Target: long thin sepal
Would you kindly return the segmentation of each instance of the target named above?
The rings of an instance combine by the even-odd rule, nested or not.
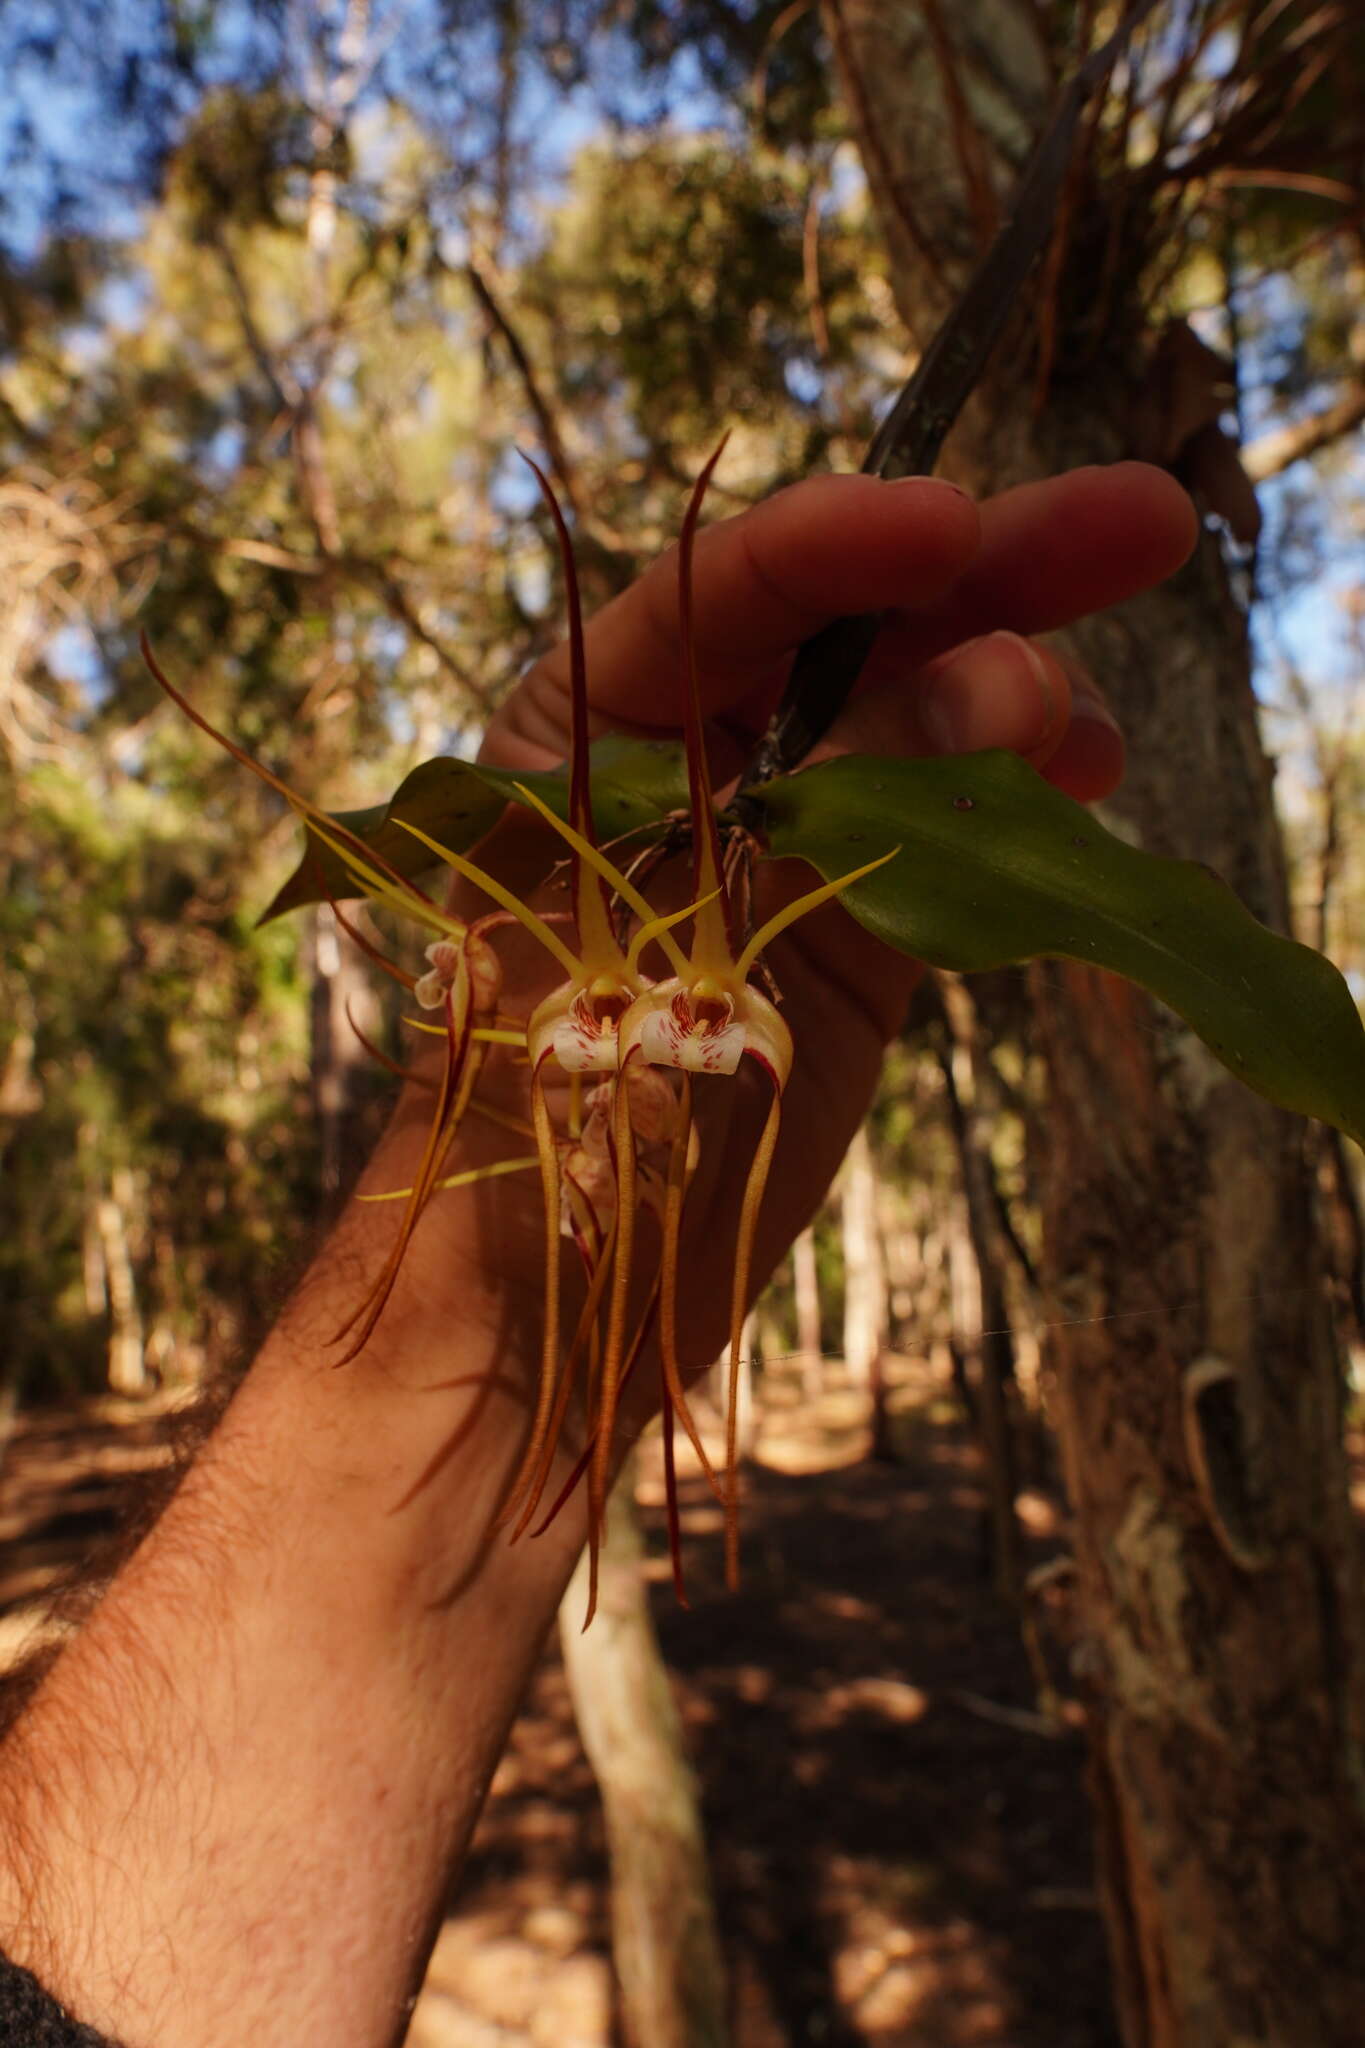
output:
[[[561,1436],[570,1398],[577,1379],[579,1361],[584,1355],[595,1330],[597,1315],[611,1270],[615,1223],[601,1243],[597,1258],[590,1272],[588,1292],[580,1313],[572,1342],[560,1373],[555,1402],[542,1445],[538,1466],[528,1485],[523,1506],[510,1540],[518,1541],[538,1512]],[[539,1536],[552,1519],[557,1507],[533,1533]]]
[[[523,453],[523,458],[535,474],[554,524],[564,578],[569,626],[571,731],[569,756],[570,824],[582,840],[595,847],[596,835],[591,803],[586,655],[581,599],[571,539],[559,504],[549,480],[533,459]],[[578,858],[574,866],[574,901],[581,947],[595,953],[610,936],[609,911],[600,876],[586,871],[591,865]]]
[[[406,1066],[386,1052],[373,1041],[355,1019],[348,997],[345,1008],[347,1022],[353,1034],[365,1052],[378,1064],[398,1078],[429,1090],[435,1089],[438,1085],[431,1077]]]
[[[662,1425],[667,1523],[670,1557],[675,1595],[679,1605],[685,1609],[691,1607],[686,1592],[683,1568],[674,1435],[675,1412],[666,1387],[663,1394]]]
[[[721,892],[717,889],[712,895],[667,914],[653,917],[641,924],[631,939],[627,955],[627,969],[633,973],[637,971],[640,958],[648,945],[656,940],[663,944],[664,935],[688,918],[693,917],[708,903],[715,901]],[[688,974],[688,965],[676,948],[668,956],[681,979]]]
[[[660,1286],[660,1344],[666,1403],[682,1422],[705,1475],[718,1499],[722,1497],[720,1484],[697,1429],[685,1394],[677,1352],[677,1305],[680,1235],[687,1189],[696,1161],[692,1081],[690,1074],[684,1073],[668,1167],[663,1217]]]
[[[551,953],[570,975],[577,974],[579,963],[572,951],[552,928],[499,881],[472,862],[442,845],[424,831],[405,820],[396,820],[400,827],[425,845],[432,853],[464,878],[472,882],[506,910]]]
[[[226,752],[280,795],[316,829],[324,825],[335,835],[330,841],[320,829],[317,834],[335,848],[338,840],[343,840],[355,856],[373,865],[402,889],[424,902],[428,900],[418,886],[392,869],[374,850],[327,814],[310,803],[212,724],[168,678],[153,654],[149,637],[145,630],[140,634],[140,648],[144,661],[157,684],[188,718]]]
[[[753,1253],[760,1208],[780,1130],[781,1098],[775,1088],[766,1121],[751,1164],[743,1199],[737,1242],[730,1318],[730,1361],[726,1429],[725,1563],[726,1585],[732,1590],[738,1586],[739,1564],[738,1463],[738,1401],[744,1324],[747,1313]]]
[[[540,1168],[544,1216],[545,1244],[542,1358],[536,1408],[526,1449],[504,1504],[493,1525],[499,1527],[512,1518],[525,1488],[537,1470],[555,1399],[559,1362],[560,1307],[560,1180],[558,1152],[544,1091],[542,1067],[537,1066],[531,1080],[531,1106]]]
[[[540,1523],[532,1533],[534,1538],[543,1535],[563,1509],[587,1473],[595,1453],[596,1439],[595,1434],[589,1440]],[[620,1392],[624,1393],[634,1373],[657,1317],[659,1291],[657,1283],[652,1289],[620,1378]]]
[[[879,858],[800,896],[770,918],[750,940],[736,963],[736,975],[746,979],[762,951],[784,930],[800,918],[834,898],[850,886],[893,860],[901,850],[898,846]]]
[[[570,755],[570,819],[576,831],[595,844],[589,780],[589,750],[586,657],[581,600],[571,538],[556,494],[547,476],[531,456],[519,451],[537,480],[554,525],[564,579],[569,628],[571,733]]]
[[[536,1154],[526,1156],[503,1159],[437,1179],[432,1183],[431,1192],[449,1191],[479,1184],[485,1181],[536,1168],[540,1164]],[[373,1204],[411,1198],[415,1190],[410,1187],[373,1194],[363,1194],[356,1197],[360,1202]]]
[[[542,816],[545,821],[572,849],[579,862],[593,869],[636,914],[656,927],[651,932],[666,952],[677,974],[686,973],[686,961],[676,943],[667,936],[672,924],[681,921],[686,912],[665,920],[658,919],[653,908],[631,882],[599,849],[553,812],[535,792],[519,782],[515,786],[522,799]],[[609,954],[619,954],[615,939],[609,939]]]
[[[337,1331],[334,1341],[350,1340],[337,1365],[349,1364],[367,1344],[390,1297],[410,1241],[429,1198],[460,1115],[462,1102],[472,1089],[478,1054],[471,1055],[469,1028],[470,1006],[467,970],[455,980],[462,996],[458,1008],[453,995],[447,998],[448,1050],[435,1110],[408,1203],[396,1239],[368,1296]]]

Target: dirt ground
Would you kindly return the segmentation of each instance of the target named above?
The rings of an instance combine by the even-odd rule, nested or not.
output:
[[[663,1560],[662,1491],[655,1459],[643,1460],[639,1493],[651,1544],[654,1609],[698,1769],[732,1989],[736,2048],[1115,2048],[1101,1929],[1091,1883],[1079,1736],[1072,1721],[1040,1715],[1037,1677],[1022,1649],[1017,1615],[989,1587],[979,1462],[945,1388],[907,1365],[899,1377],[895,1465],[866,1462],[865,1401],[837,1379],[814,1409],[773,1378],[747,1483],[744,1589],[723,1592],[718,1514],[697,1481],[686,1482],[684,1519],[691,1612],[675,1607]],[[412,2021],[407,2048],[617,2048],[608,1943],[605,1847],[595,1787],[579,1743],[557,1652],[548,1648],[502,1763]],[[123,1476],[164,1456],[165,1416],[99,1403],[76,1412],[21,1416],[0,1467],[0,1660],[11,1661],[40,1622],[46,1586],[113,1526]],[[1021,1497],[1032,1566],[1059,1552],[1062,1537],[1045,1491]]]

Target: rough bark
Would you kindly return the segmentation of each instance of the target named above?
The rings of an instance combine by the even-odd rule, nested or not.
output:
[[[643,1548],[628,1468],[611,1497],[601,1558],[597,1615],[588,1631],[581,1626],[588,1589],[584,1557],[560,1608],[560,1637],[578,1726],[603,1799],[611,1868],[612,1945],[624,2039],[629,2048],[724,2048],[729,2038],[724,1971],[712,1902],[696,1782],[686,1754],[683,1732],[649,1610],[641,1567]]]
[[[1011,1399],[1015,1383],[1014,1344],[1003,1274],[1003,1249],[995,1219],[993,1168],[977,1108],[972,1038],[974,1022],[967,992],[946,982],[940,986],[952,1041],[942,1061],[949,1116],[958,1153],[978,1302],[975,1346],[975,1419],[986,1469],[992,1574],[997,1591],[1008,1601],[1018,1596],[1021,1574],[1020,1544],[1015,1502],[1018,1486]]]
[[[1136,2048],[1344,2048],[1360,2039],[1365,1963],[1355,1918],[1365,1879],[1360,1611],[1340,1438],[1340,1372],[1326,1312],[1305,1129],[1236,1085],[1175,1019],[1126,985],[1090,970],[1047,962],[1032,973],[1033,1016],[1048,1068],[1045,1286],[1056,1413],[1073,1509],[1101,1873],[1125,2040]],[[1268,764],[1257,733],[1246,629],[1214,537],[1206,534],[1191,565],[1160,591],[1088,625],[1071,642],[1108,690],[1130,738],[1130,772],[1106,819],[1153,850],[1188,854],[1217,868],[1258,915],[1283,928],[1288,910]],[[1003,352],[955,442],[948,470],[979,489],[1138,452],[1148,334],[1122,268],[1106,308],[1094,288],[1106,228],[1103,194],[1078,193],[1072,246],[1089,271],[1060,281],[1054,370],[1045,406],[1033,410],[1027,327]],[[939,309],[972,213],[944,96],[923,56],[920,12],[882,0],[842,0],[836,39],[850,109],[893,252],[893,282],[912,329]],[[972,108],[1024,105],[1000,85],[1035,11],[993,0],[965,0],[952,17]],[[946,265],[924,266],[903,221],[945,226]]]

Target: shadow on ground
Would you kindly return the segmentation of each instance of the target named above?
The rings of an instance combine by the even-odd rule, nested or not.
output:
[[[1079,1736],[1041,1720],[1015,1616],[992,1596],[983,1564],[981,1495],[974,1454],[951,1418],[929,1403],[905,1417],[897,1466],[859,1462],[858,1402],[834,1389],[823,1413],[770,1411],[747,1484],[744,1589],[722,1590],[719,1515],[697,1480],[686,1482],[685,1521],[691,1612],[678,1609],[664,1580],[661,1486],[646,1459],[640,1494],[657,1568],[654,1607],[698,1767],[734,1999],[734,2048],[1113,2048],[1100,1923],[1091,1890]],[[603,1833],[593,1780],[580,1747],[556,1650],[546,1652],[502,1763],[412,2022],[407,2048],[615,2048]],[[54,1573],[110,1528],[121,1478],[156,1461],[165,1419],[105,1404],[74,1415],[21,1417],[0,1474],[0,1654],[8,1660],[28,1636]],[[1033,1562],[1058,1548],[1041,1502]]]
[[[986,2048],[1116,2048],[1100,1923],[1092,1890],[1079,1735],[1043,1722],[1015,1617],[988,1589],[976,1457],[952,1422],[924,1414],[900,1435],[903,1464],[850,1463],[862,1436],[835,1395],[835,1419],[808,1418],[799,1448],[781,1417],[771,1417],[747,1484],[743,1591],[724,1593],[719,1515],[697,1480],[684,1491],[690,1613],[677,1608],[666,1580],[661,1485],[646,1463],[640,1493],[655,1563],[654,1608],[701,1779],[714,1876],[733,1984],[735,2048]],[[557,1652],[548,1651],[503,1763],[413,2025],[409,2048],[605,2048],[613,2044],[603,1836],[595,1789],[577,1739]],[[1056,1535],[1036,1541],[1033,1562],[1058,1549]],[[774,1464],[823,1462],[823,1469],[783,1471]]]

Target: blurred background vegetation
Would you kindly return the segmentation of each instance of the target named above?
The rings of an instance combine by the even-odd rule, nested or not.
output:
[[[850,467],[909,358],[863,176],[815,7],[450,4],[47,3],[4,20],[8,109],[0,130],[0,1296],[7,1382],[31,1395],[193,1376],[241,1351],[358,1150],[378,1095],[344,1019],[376,1002],[324,917],[253,929],[291,850],[282,810],[160,704],[134,648],[139,626],[208,712],[306,792],[333,805],[370,800],[417,758],[472,745],[483,714],[559,627],[548,538],[513,451],[539,450],[573,512],[590,600],[619,589],[673,532],[685,483],[722,430],[735,436],[716,510],[826,465]],[[1301,933],[1362,972],[1361,740],[1353,695],[1365,634],[1358,435],[1365,370],[1357,137],[1343,160],[1203,177],[1174,190],[1149,289],[1167,335],[1165,442],[1203,445],[1211,508],[1242,533],[1231,545],[1255,602],[1259,689],[1290,836]],[[955,1193],[943,1006],[932,999],[872,1129],[883,1233],[915,1266],[885,1281],[890,1334],[925,1311],[925,1262],[946,1296],[966,1209]],[[1129,116],[1132,163],[1209,123],[1234,63],[1237,8],[1172,8]],[[1030,1091],[1028,1063],[997,1033],[987,1063],[1003,1219],[1022,1248],[1034,1226],[1017,1130]],[[842,1266],[833,1211],[818,1231],[826,1349],[837,1349]],[[798,1349],[790,1277],[764,1313],[767,1345]],[[1238,437],[1265,512],[1259,544],[1230,466]],[[1062,54],[1094,11],[1049,9]],[[1026,1316],[1028,1267],[1010,1263]]]

